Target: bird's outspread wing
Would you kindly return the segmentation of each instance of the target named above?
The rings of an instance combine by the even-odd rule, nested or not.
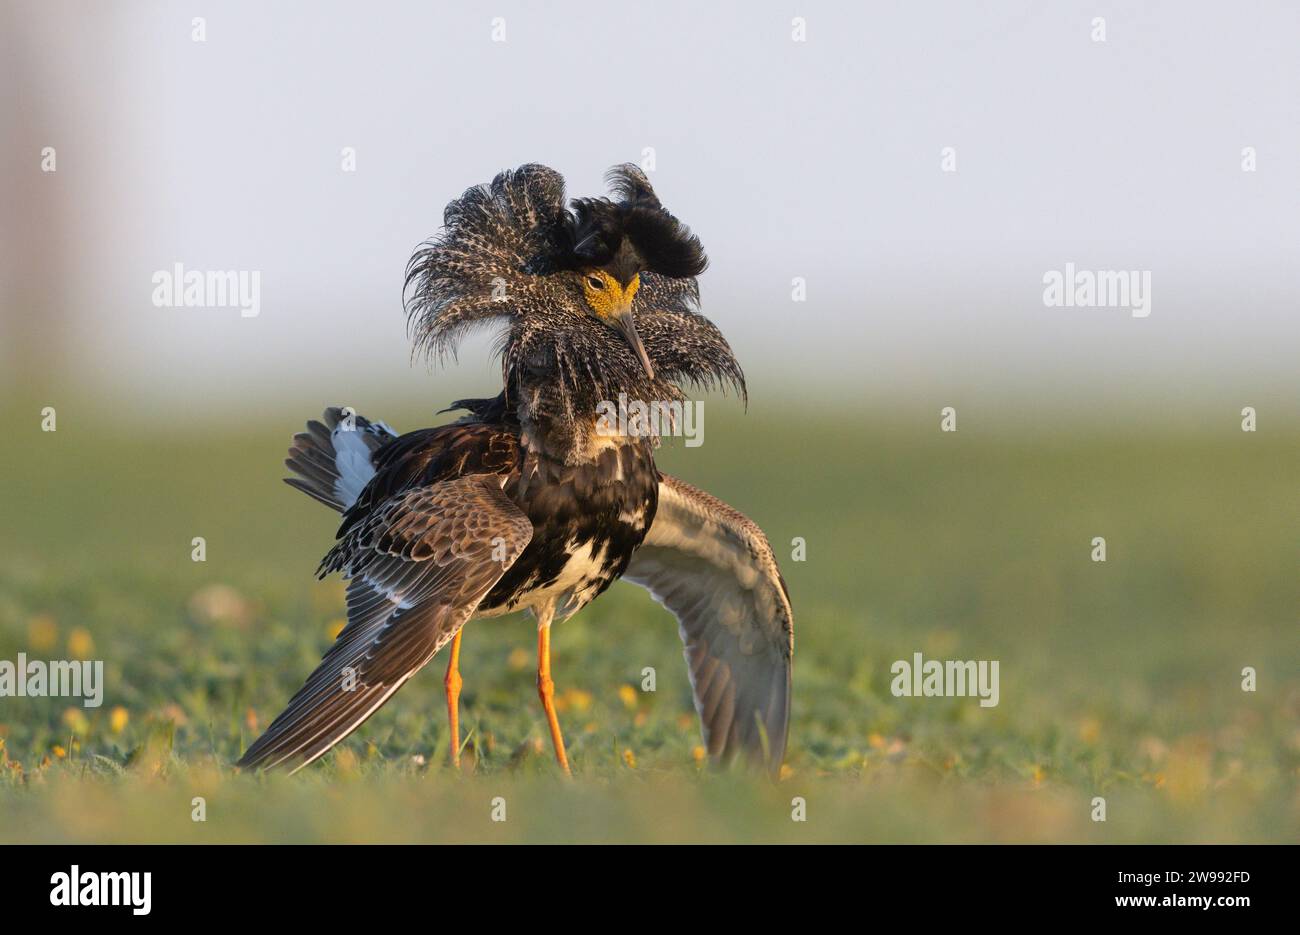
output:
[[[771,549],[761,530],[743,515],[712,496],[662,473],[657,513],[645,540],[635,553],[623,578],[647,588],[655,599],[677,616],[706,747],[713,759],[726,762],[739,753],[777,772],[783,759],[788,731],[793,643],[793,619],[788,594]]]
[[[484,596],[524,550],[533,533],[527,517],[500,491],[500,477],[471,475],[394,495],[352,528],[322,562],[322,572],[341,570],[350,581],[347,591],[348,623],[320,664],[262,736],[249,748],[237,765],[247,768],[269,768],[288,762],[305,766],[359,726],[456,634]]]

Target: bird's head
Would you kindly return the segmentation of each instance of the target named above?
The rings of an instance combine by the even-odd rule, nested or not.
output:
[[[420,347],[451,353],[463,332],[478,324],[498,320],[507,325],[500,346],[508,389],[528,386],[548,397],[550,414],[573,421],[622,392],[632,399],[663,400],[679,398],[678,379],[709,387],[730,384],[744,395],[744,375],[717,327],[696,312],[698,289],[695,278],[708,264],[700,240],[663,207],[644,173],[634,165],[617,166],[607,175],[612,197],[578,199],[566,206],[559,174],[534,164],[498,176],[490,186],[475,188],[447,207],[444,233],[417,252],[408,268],[408,310]]]
[[[637,357],[649,380],[654,378],[654,365],[637,331],[635,301],[643,272],[674,279],[693,279],[707,268],[707,258],[699,239],[664,209],[643,171],[629,163],[610,170],[606,177],[616,198],[577,199],[561,239],[580,281],[584,304],[595,317],[620,333]]]
[[[648,378],[654,380],[653,365],[636,328],[633,304],[640,282],[640,272],[633,272],[628,279],[620,279],[616,273],[595,267],[580,270],[581,284],[587,309],[600,321],[614,328],[623,338],[636,355]]]

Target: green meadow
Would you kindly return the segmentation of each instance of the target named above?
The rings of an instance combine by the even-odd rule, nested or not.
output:
[[[764,527],[782,563],[796,612],[795,695],[787,766],[779,782],[705,766],[674,621],[635,586],[620,584],[554,633],[554,676],[575,780],[558,776],[534,687],[535,627],[523,615],[469,623],[462,646],[462,729],[469,734],[461,772],[449,768],[441,656],[328,757],[294,776],[241,776],[230,766],[310,672],[342,622],[342,585],[312,576],[335,531],[336,515],[279,482],[288,438],[313,411],[242,414],[220,423],[152,428],[62,406],[56,433],[40,432],[39,406],[10,407],[0,476],[0,658],[104,660],[104,703],[92,709],[71,698],[0,698],[0,842],[489,841],[1286,842],[1300,832],[1300,579],[1297,575],[1299,426],[1241,433],[1235,412],[1176,428],[1104,423],[1058,432],[963,413],[958,433],[940,433],[937,409],[894,412],[766,402],[743,413],[733,401],[709,401],[703,446],[666,445],[660,465],[736,506]],[[976,698],[897,698],[891,692],[891,665],[918,652],[938,660],[997,660],[1000,703],[982,708]],[[360,411],[404,429],[430,422],[427,409],[357,403]],[[1106,562],[1092,561],[1094,536],[1106,538]],[[656,670],[656,692],[641,691],[645,668]],[[206,561],[192,561],[195,536],[205,539]],[[1245,668],[1255,670],[1255,691],[1242,691]],[[802,799],[806,821],[791,820],[794,799]]]

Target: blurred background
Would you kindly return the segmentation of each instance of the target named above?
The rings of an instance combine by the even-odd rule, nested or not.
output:
[[[710,396],[703,447],[665,449],[663,466],[732,502],[768,530],[796,600],[798,647],[790,765],[795,782],[829,781],[840,817],[813,836],[879,840],[1255,840],[1294,836],[1300,809],[1300,643],[1296,640],[1300,350],[1300,8],[1288,3],[688,3],[94,4],[53,0],[0,6],[0,412],[10,430],[0,452],[0,659],[22,652],[104,658],[110,686],[103,710],[80,711],[59,700],[0,701],[0,763],[9,788],[123,772],[204,784],[200,763],[223,771],[308,672],[340,623],[341,592],[310,577],[332,537],[334,517],[278,483],[288,436],[328,404],[348,404],[403,431],[428,424],[450,399],[494,393],[500,374],[481,335],[445,370],[411,360],[401,305],[403,267],[417,243],[438,231],[445,202],[502,169],[537,160],[563,172],[573,196],[601,193],[609,165],[645,161],[662,200],[701,236],[713,264],[702,280],[703,311],[722,327],[748,374],[750,406]],[[637,591],[619,586],[556,636],[557,663],[580,772],[676,776],[699,744],[673,625]],[[526,622],[481,625],[466,639],[464,668],[477,771],[544,775]],[[679,822],[660,821],[644,788],[592,824],[592,797],[567,799],[544,827],[511,826],[518,839],[777,839],[791,829],[758,821],[767,793],[663,792]],[[446,755],[439,679],[416,679],[321,774],[423,777]],[[23,799],[10,838],[187,839],[192,827],[146,816],[154,794],[97,806],[90,824],[81,791]],[[912,654],[1002,660],[1002,705],[988,712],[962,700],[908,701],[888,695],[889,663]],[[1151,310],[1044,307],[1043,274],[1066,267],[1151,271]],[[262,309],[154,307],[153,273],[184,268],[259,272]],[[386,809],[387,791],[354,827],[323,823],[320,799],[299,800],[290,839],[441,836]],[[1098,790],[1133,802],[1124,821],[1101,827],[1087,818]],[[251,787],[232,840],[269,834]],[[657,696],[628,695],[646,664],[662,673]],[[1239,690],[1244,665],[1260,669],[1259,693]],[[958,410],[958,434],[938,431],[943,406]],[[1089,561],[1093,536],[1108,538],[1107,564]],[[474,840],[480,829],[463,823],[440,837]],[[190,561],[193,536],[207,539],[207,562]],[[807,562],[787,561],[795,537],[807,541]],[[1244,406],[1257,409],[1258,432],[1240,430]],[[45,406],[57,410],[57,432],[39,431]]]
[[[762,402],[793,392],[846,394],[890,407],[900,398],[981,400],[1012,393],[1021,411],[1068,400],[1084,409],[1118,397],[1125,412],[1173,419],[1197,398],[1236,406],[1238,394],[1296,404],[1300,229],[1300,63],[1294,54],[1300,11],[1291,3],[1112,3],[727,4],[471,4],[227,3],[208,11],[173,3],[90,4],[60,1],[4,4],[3,341],[8,378],[47,395],[67,391],[66,379],[135,400],[142,414],[362,395],[431,393],[424,373],[409,370],[399,301],[403,266],[416,244],[437,230],[446,201],[504,168],[538,160],[564,172],[574,196],[601,192],[607,167],[654,152],[653,179],[666,203],[700,234],[714,264],[702,283],[705,307],[732,339]],[[260,270],[263,312],[251,321],[225,310],[154,308],[150,275],[179,261],[188,268]],[[1064,267],[1151,270],[1153,314],[1137,321],[1117,309],[1045,309],[1042,273]],[[456,383],[489,378],[475,352]],[[56,147],[57,172],[39,172],[44,146]],[[807,302],[791,302],[792,278],[807,280]],[[1242,148],[1256,148],[1258,171],[1242,172]],[[954,148],[957,172],[940,171],[943,148]],[[344,146],[356,150],[356,172],[340,170]],[[806,20],[806,42],[791,41],[795,15]],[[206,41],[192,41],[194,16],[206,18]],[[1105,18],[1106,42],[1092,41],[1094,17]]]

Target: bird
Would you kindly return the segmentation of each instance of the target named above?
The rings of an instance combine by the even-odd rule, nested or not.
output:
[[[465,413],[449,423],[401,434],[346,407],[330,407],[292,440],[286,482],[343,515],[334,544],[319,564],[319,577],[339,571],[346,580],[347,622],[306,682],[236,764],[240,769],[303,768],[356,729],[449,643],[445,686],[452,766],[460,768],[460,650],[464,623],[526,610],[537,625],[537,690],[560,771],[573,775],[554,702],[550,627],[578,612],[619,579],[640,586],[676,618],[706,752],[715,764],[743,763],[779,776],[788,740],[792,688],[793,620],[791,597],[763,530],[727,503],[655,467],[659,435],[637,422],[612,431],[595,417],[600,402],[618,399],[682,402],[687,388],[733,391],[749,405],[744,373],[719,328],[699,312],[698,277],[709,263],[699,238],[664,207],[640,166],[618,165],[607,174],[608,195],[566,201],[564,178],[550,167],[529,163],[470,189],[446,206],[441,231],[418,247],[407,266],[402,299],[415,352],[443,362],[454,357],[461,338],[476,328],[495,329],[503,383],[496,397],[458,399],[445,411]]]

